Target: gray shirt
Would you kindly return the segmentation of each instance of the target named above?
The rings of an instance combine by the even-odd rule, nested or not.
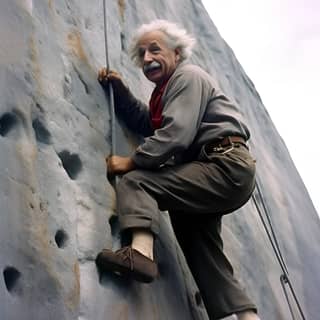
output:
[[[222,139],[227,136],[240,136],[247,140],[250,136],[249,130],[244,123],[240,112],[235,102],[231,101],[223,92],[216,81],[200,67],[185,63],[181,63],[170,78],[162,97],[163,110],[162,114],[163,120],[160,129],[153,130],[147,105],[138,100],[130,94],[127,99],[122,99],[121,103],[117,104],[117,111],[131,129],[145,136],[145,140],[136,150],[132,157],[137,166],[143,168],[158,168],[170,159],[174,159],[175,163],[180,163],[194,160],[202,145],[208,142]]]

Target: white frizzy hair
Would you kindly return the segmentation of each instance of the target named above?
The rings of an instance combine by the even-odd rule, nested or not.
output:
[[[185,29],[180,28],[177,24],[164,20],[158,19],[146,24],[141,25],[137,30],[131,41],[129,52],[131,58],[136,65],[140,67],[142,66],[142,62],[139,56],[139,48],[138,44],[140,39],[146,34],[150,32],[157,31],[161,31],[165,36],[169,48],[174,49],[180,49],[180,62],[184,61],[191,56],[193,47],[196,41],[192,36],[187,33]]]

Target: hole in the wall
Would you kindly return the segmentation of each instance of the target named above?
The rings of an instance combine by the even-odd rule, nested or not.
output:
[[[73,154],[66,150],[63,151],[57,154],[61,160],[62,164],[68,175],[72,180],[76,179],[79,173],[82,169],[82,163],[80,158],[77,154]]]
[[[18,122],[17,116],[15,114],[11,113],[6,113],[2,115],[0,119],[0,135],[2,136],[6,136],[10,131]]]
[[[111,235],[114,237],[118,233],[119,229],[119,224],[118,217],[115,215],[111,215],[110,219],[109,217],[109,222],[111,230]]]
[[[24,74],[24,78],[27,82],[31,84],[32,82],[32,78],[30,73],[29,72],[25,72]]]
[[[3,272],[4,281],[8,292],[14,292],[19,280],[21,276],[21,274],[16,268],[12,267],[6,267]]]
[[[55,241],[58,247],[60,248],[64,248],[66,245],[68,240],[68,236],[66,232],[64,230],[60,229],[56,232],[55,237]]]
[[[44,113],[44,110],[42,106],[38,103],[36,103],[36,108],[42,113]]]
[[[64,98],[67,99],[69,98],[72,92],[71,79],[70,75],[68,74],[66,74],[64,78],[63,89]]]
[[[195,294],[195,299],[197,306],[200,306],[202,303],[202,299],[201,295],[199,291],[198,290]]]
[[[35,119],[32,123],[33,129],[34,129],[37,141],[46,144],[50,144],[51,142],[51,135],[50,133],[44,125],[39,119]]]
[[[124,33],[121,32],[121,49],[122,51],[126,51],[125,37]]]

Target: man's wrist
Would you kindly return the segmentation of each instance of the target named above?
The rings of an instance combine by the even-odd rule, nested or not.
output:
[[[132,170],[136,169],[137,166],[132,157],[130,157],[129,160],[129,166],[130,170]]]

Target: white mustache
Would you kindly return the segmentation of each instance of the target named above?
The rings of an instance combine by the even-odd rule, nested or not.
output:
[[[150,70],[155,69],[161,67],[160,63],[155,61],[152,61],[150,64],[146,65],[143,66],[144,73],[145,72],[149,72]]]

